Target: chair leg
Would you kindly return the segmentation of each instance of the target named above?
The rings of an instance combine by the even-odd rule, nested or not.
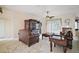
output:
[[[69,49],[72,49],[72,45],[70,45]]]
[[[56,44],[54,42],[54,47],[56,47]]]
[[[63,47],[64,54],[65,53],[67,52],[67,47]]]
[[[52,41],[50,41],[50,52],[52,52]]]

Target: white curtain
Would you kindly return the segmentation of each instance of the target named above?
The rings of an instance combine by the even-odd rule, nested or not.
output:
[[[47,31],[48,33],[52,33],[52,22],[51,21],[47,21]]]
[[[5,25],[4,20],[1,20],[0,18],[0,38],[3,38],[5,35]]]
[[[54,19],[50,21],[47,21],[47,32],[50,33],[60,34],[61,28],[61,19]]]

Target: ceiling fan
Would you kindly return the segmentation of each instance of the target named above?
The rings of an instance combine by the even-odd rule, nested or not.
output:
[[[49,11],[46,11],[47,15],[45,15],[47,16],[45,17],[50,19],[54,17],[55,16],[49,16],[48,13],[49,15]]]

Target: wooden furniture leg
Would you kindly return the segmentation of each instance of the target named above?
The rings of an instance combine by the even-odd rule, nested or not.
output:
[[[52,52],[52,41],[50,41],[50,52]]]
[[[56,44],[54,42],[54,47],[56,47]]]
[[[65,53],[67,52],[67,47],[63,47],[64,54]]]

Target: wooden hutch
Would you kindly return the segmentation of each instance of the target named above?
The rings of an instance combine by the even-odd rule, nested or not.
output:
[[[31,45],[36,43],[39,42],[39,36],[41,32],[41,23],[39,21],[32,19],[28,19],[30,20],[24,20],[24,29],[19,30],[19,41],[20,41],[26,44],[30,47]]]

